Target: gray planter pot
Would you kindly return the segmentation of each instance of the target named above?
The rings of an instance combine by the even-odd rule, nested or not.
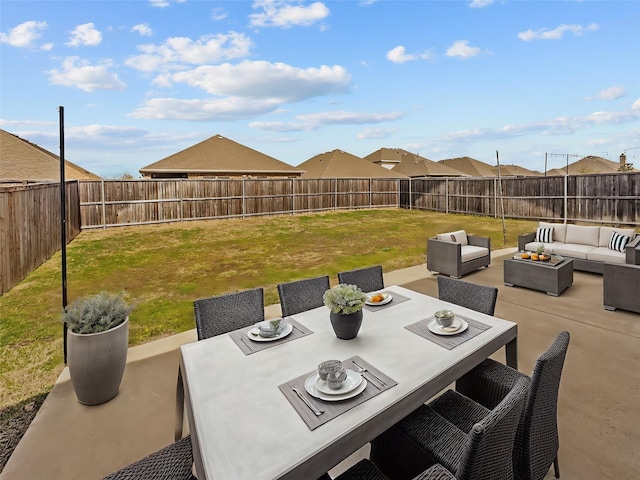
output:
[[[73,386],[79,402],[86,405],[96,405],[107,402],[117,395],[124,371],[126,362],[128,347],[128,333],[129,319],[127,318],[122,324],[108,331],[91,334],[77,334],[68,330],[67,334],[68,348],[68,365]]]
[[[362,310],[351,314],[343,314],[331,312],[330,315],[331,324],[335,333],[338,338],[346,340],[352,339],[356,337],[360,329],[363,317],[363,313]]]

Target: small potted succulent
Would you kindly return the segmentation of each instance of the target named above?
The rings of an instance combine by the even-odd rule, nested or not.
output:
[[[124,371],[128,348],[128,317],[133,308],[124,299],[122,294],[112,294],[103,291],[98,294],[79,298],[66,307],[61,319],[67,326],[67,350],[70,376],[79,402],[86,405],[97,405],[108,401],[117,395]]]
[[[337,337],[341,339],[351,339],[356,337],[361,326],[363,315],[362,309],[367,299],[366,295],[361,289],[354,285],[340,284],[328,290],[323,295],[324,304],[331,309],[330,318],[332,326]]]

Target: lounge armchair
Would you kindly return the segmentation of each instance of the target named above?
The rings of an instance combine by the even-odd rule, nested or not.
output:
[[[460,278],[464,275],[482,267],[487,267],[491,264],[490,247],[490,238],[466,234],[464,230],[440,234],[427,240],[427,270],[456,278]]]
[[[613,311],[617,308],[633,312],[640,313],[640,296],[638,286],[640,283],[640,265],[604,263],[603,268],[603,300],[604,309]]]

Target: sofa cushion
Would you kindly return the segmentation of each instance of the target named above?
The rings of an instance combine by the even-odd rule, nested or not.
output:
[[[599,241],[600,227],[596,226],[581,226],[568,224],[567,227],[566,243],[570,244],[589,245],[593,247],[599,246]]]
[[[548,253],[555,254],[557,253],[556,250],[559,247],[564,247],[565,244],[562,242],[555,242],[550,243],[542,243],[544,247],[544,251]],[[525,244],[524,248],[526,251],[535,252],[537,248],[541,243],[540,242],[530,242]]]
[[[619,252],[625,252],[625,248],[627,244],[631,239],[629,236],[623,235],[613,231],[608,247],[610,249]]]
[[[555,242],[559,242],[564,243],[566,242],[567,224],[559,224],[544,222],[539,222],[538,227],[543,228],[554,228],[553,233],[552,240]]]
[[[553,231],[553,227],[538,227],[536,233],[535,241],[541,243],[551,243]]]
[[[465,230],[460,230],[458,231],[450,232],[439,234],[435,237],[439,240],[454,243],[459,243],[464,246],[464,245],[468,245],[468,241],[467,236]]]
[[[489,255],[489,250],[484,247],[475,246],[471,245],[463,245],[461,248],[461,260],[463,263],[472,260],[483,257]]]
[[[554,253],[558,255],[564,256],[568,256],[576,258],[587,259],[587,254],[596,248],[600,248],[595,246],[576,244],[565,244],[556,248]]]
[[[627,236],[631,239],[635,238],[635,232],[633,228],[622,228],[606,227],[602,226],[604,227],[600,227],[600,233],[599,246],[603,247],[607,247],[611,239],[612,233],[616,233]]]
[[[607,247],[598,247],[590,251],[587,255],[587,260],[595,261],[599,261],[611,263],[617,263],[626,264],[626,255],[623,253],[613,250],[612,250]]]

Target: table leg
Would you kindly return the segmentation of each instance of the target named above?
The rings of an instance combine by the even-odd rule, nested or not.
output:
[[[517,370],[518,369],[517,346],[517,337],[516,337],[505,345],[506,360],[506,364],[511,367]]]
[[[184,407],[184,389],[182,377],[181,368],[179,367],[177,379],[176,394],[176,412],[175,435],[175,441],[179,441],[182,437],[183,429]]]

